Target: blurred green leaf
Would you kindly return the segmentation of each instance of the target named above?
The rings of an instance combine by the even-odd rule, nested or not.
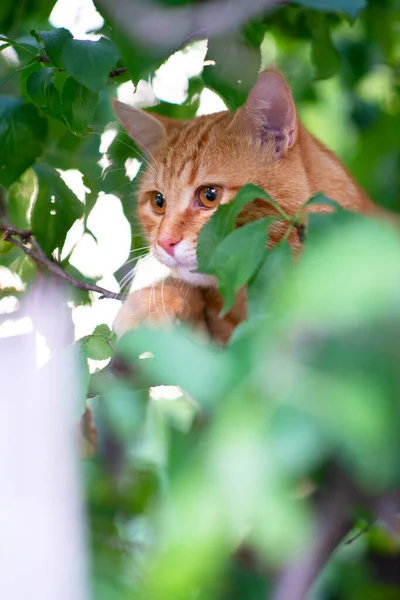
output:
[[[34,162],[36,158],[42,154],[46,139],[48,126],[46,119],[40,116],[35,106],[9,96],[0,96],[0,184],[9,186],[17,180]]]
[[[122,381],[116,381],[102,396],[102,409],[109,424],[112,429],[119,438],[124,441],[133,440],[134,436],[138,433],[142,424],[144,415],[143,396],[140,392],[133,390],[132,386]],[[96,349],[95,355],[99,356],[102,354],[103,358],[107,358],[105,354],[97,353]],[[93,359],[93,341],[90,350]],[[97,349],[100,349],[99,341],[97,340]],[[85,350],[89,350],[88,344]]]
[[[322,326],[326,322],[337,327],[344,327],[369,319],[373,320],[385,311],[391,310],[395,307],[400,271],[400,266],[395,257],[400,250],[400,237],[394,228],[384,222],[378,222],[363,216],[342,211],[333,215],[314,215],[310,216],[309,231],[301,262],[281,290],[284,295],[278,302],[292,307],[292,316],[297,323],[304,321]],[[313,237],[313,228],[311,219],[323,223],[334,223],[330,229],[323,228],[320,235]],[[379,282],[373,275],[376,271],[380,273]],[[326,277],[320,278],[322,273],[326,273]]]
[[[244,102],[250,89],[256,80],[260,66],[261,58],[260,52],[249,44],[236,33],[225,36],[218,36],[210,39],[208,45],[207,60],[215,61],[215,65],[206,66],[203,73],[203,80],[206,86],[212,89],[219,94],[232,110],[239,108]]]
[[[170,331],[164,330],[138,329],[128,333],[117,343],[116,354],[128,360],[131,364],[139,366],[147,375],[150,385],[160,384],[181,386],[192,397],[200,402],[209,403],[221,395],[231,383],[237,374],[230,372],[229,366],[230,358],[214,347],[210,346],[190,335],[183,329],[176,328]],[[148,355],[149,352],[152,357],[139,359],[141,355]],[[166,359],[171,356],[175,357],[172,362]]]
[[[268,303],[269,298],[274,289],[279,286],[288,275],[289,271],[293,266],[292,251],[287,243],[282,243],[264,253],[262,261],[257,271],[250,280],[247,290],[248,319],[259,318],[264,319],[272,316],[272,311],[269,310]]]
[[[310,26],[312,33],[312,43],[311,50],[313,63],[316,69],[316,79],[328,79],[337,73],[341,65],[341,58],[339,53],[332,41],[329,25],[325,15],[310,14],[309,19]]]
[[[47,20],[54,5],[54,0],[28,0],[18,7],[18,10],[15,9],[15,4],[10,0],[4,0],[0,6],[0,30],[8,30],[19,29],[21,26],[21,22],[29,20],[34,15],[37,20]]]
[[[359,13],[362,9],[366,7],[366,0],[292,0],[295,4],[300,4],[307,7],[312,8],[323,11],[331,11],[344,12],[351,16],[355,18]]]
[[[0,239],[0,257],[1,255],[3,261],[3,257],[13,251],[15,247],[13,244],[2,239]],[[9,289],[13,289],[15,288],[11,288]],[[2,290],[3,294],[4,290]],[[8,294],[9,293],[5,294],[8,295]],[[10,288],[5,288],[8,289]]]

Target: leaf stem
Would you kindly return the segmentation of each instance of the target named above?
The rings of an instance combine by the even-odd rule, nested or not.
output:
[[[0,36],[0,42],[2,41],[7,43],[7,44],[15,47],[30,54],[36,58],[36,54],[24,46],[7,37],[3,36]]]

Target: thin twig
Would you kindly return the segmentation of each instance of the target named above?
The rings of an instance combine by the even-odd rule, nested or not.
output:
[[[18,247],[37,264],[43,266],[51,273],[57,277],[66,281],[75,288],[85,291],[93,291],[99,293],[101,298],[116,299],[122,301],[125,299],[125,295],[118,293],[112,292],[98,285],[79,280],[66,273],[59,264],[47,257],[45,253],[34,238],[30,230],[23,230],[13,227],[8,220],[2,191],[0,189],[0,232],[2,232],[2,238]]]
[[[26,255],[30,256],[35,263],[43,265],[47,270],[57,277],[63,279],[76,288],[85,291],[93,291],[101,294],[100,298],[105,298],[116,299],[121,301],[125,300],[125,295],[113,292],[112,292],[100,286],[82,281],[76,279],[64,271],[59,264],[47,258],[45,258],[36,251],[18,240],[13,236],[16,234],[8,234],[8,230],[4,230],[3,239],[15,245],[23,251]]]
[[[117,68],[111,71],[110,72],[108,76],[109,77],[111,78],[119,76],[127,72],[128,69],[125,67],[119,67],[121,68]]]
[[[305,600],[311,587],[320,571],[345,535],[351,527],[350,510],[359,497],[351,484],[341,477],[335,475],[316,505],[315,539],[307,550],[303,549],[301,557],[285,567],[278,580],[272,600]]]

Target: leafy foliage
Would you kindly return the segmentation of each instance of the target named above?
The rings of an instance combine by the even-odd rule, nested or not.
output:
[[[288,217],[265,191],[248,184],[227,206],[221,206],[201,231],[198,247],[199,270],[217,278],[226,313],[242,285],[247,285],[247,320],[239,326],[227,347],[221,349],[184,325],[165,328],[138,328],[118,341],[103,320],[73,346],[83,373],[81,391],[92,411],[98,432],[97,454],[83,463],[90,543],[91,583],[95,600],[208,600],[274,600],[276,574],[308,550],[314,532],[315,501],[319,490],[328,490],[332,471],[351,484],[354,494],[350,508],[355,528],[369,531],[349,545],[341,545],[315,583],[310,598],[347,600],[397,598],[400,594],[399,576],[381,576],[390,560],[399,560],[399,539],[376,522],[375,500],[399,487],[399,320],[400,237],[392,225],[348,213],[318,193],[294,219]],[[48,258],[77,281],[85,278],[74,263],[69,236],[80,226],[88,257],[100,243],[90,231],[91,217],[107,194],[116,194],[131,228],[133,253],[145,246],[133,212],[136,180],[127,175],[126,167],[140,156],[132,141],[118,127],[110,105],[120,82],[152,81],[159,66],[186,42],[204,34],[189,27],[214,4],[189,0],[131,3],[132,18],[123,22],[111,3],[96,1],[105,23],[93,39],[77,39],[65,28],[52,28],[47,21],[55,1],[28,0],[20,5],[4,0],[0,10],[0,141],[1,229],[21,228],[21,241],[34,239]],[[400,10],[397,0],[296,0],[233,23],[235,2],[215,32],[211,22],[205,69],[188,80],[187,96],[180,105],[161,99],[152,110],[170,118],[192,119],[211,89],[232,109],[241,105],[262,64],[275,63],[289,77],[302,122],[340,155],[376,203],[399,213],[400,132],[398,71]],[[302,260],[294,260],[286,241],[265,252],[271,218],[236,227],[240,211],[256,198],[267,202],[278,219],[296,227],[313,204],[326,205],[333,213],[308,215]],[[41,267],[8,240],[0,240],[0,265],[23,283],[0,287],[0,303],[20,296],[41,278]],[[78,169],[86,189],[83,203],[70,187],[65,172]],[[84,288],[68,301],[68,310],[78,311],[95,300]],[[332,522],[333,509],[319,517],[317,534]],[[144,26],[161,16],[162,27],[146,35]],[[112,140],[104,151],[104,131]],[[100,274],[86,282],[97,284]],[[111,241],[106,253],[114,254]]]
[[[109,73],[116,63],[118,59],[118,54],[116,49],[111,41],[105,38],[102,38],[95,42],[91,41],[67,39],[62,46],[61,53],[62,59],[66,69],[77,81],[91,90],[91,91],[96,92],[103,88],[106,84]],[[85,60],[81,59],[85,56]]]

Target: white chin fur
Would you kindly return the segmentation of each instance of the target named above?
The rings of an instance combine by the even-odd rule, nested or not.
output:
[[[176,258],[169,255],[164,251],[157,247],[154,251],[156,256],[159,261],[170,269],[181,279],[193,285],[201,287],[210,287],[208,286],[216,287],[217,283],[217,279],[214,276],[195,272],[197,265],[197,261],[194,254],[177,256]],[[185,262],[189,264],[179,264],[179,261]]]

